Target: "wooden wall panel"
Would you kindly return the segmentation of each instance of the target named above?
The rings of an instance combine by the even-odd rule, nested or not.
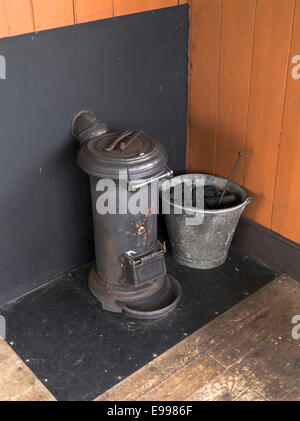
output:
[[[73,0],[32,0],[33,4],[33,9],[35,22],[35,26],[37,31],[52,28],[70,25],[74,24]]]
[[[274,203],[271,229],[286,237],[300,244],[300,79],[294,79],[292,76],[292,69],[296,66],[292,61],[293,56],[300,54],[300,1],[297,0],[296,5],[291,46],[289,62],[289,70],[287,76],[287,86],[283,117],[282,132],[280,143],[275,192],[274,199]],[[299,69],[297,74],[300,76]]]
[[[270,229],[277,158],[283,107],[290,41],[294,7],[294,0],[258,0],[256,14],[256,20],[252,69],[250,101],[249,108],[247,146],[247,155],[245,159],[244,185],[250,191],[254,198],[254,202],[246,210],[246,216],[267,227]]]
[[[5,5],[3,0],[0,0],[0,38],[5,37],[6,37],[9,35],[8,31],[8,27],[7,22]]]
[[[148,10],[150,10],[162,8],[167,7],[174,6],[178,5],[178,0],[147,0],[147,6]]]
[[[135,13],[141,12],[146,10],[147,8],[147,0],[114,0],[114,15],[117,16]]]
[[[0,38],[35,31],[43,30],[85,22],[117,16],[140,12],[183,4],[188,2],[188,0],[0,0]]]
[[[217,131],[216,154],[216,163],[215,174],[227,177],[230,173],[237,156],[237,151],[245,149],[246,133],[248,110],[252,49],[256,4],[256,0],[227,0],[223,3],[221,44],[220,65],[219,88],[219,97]],[[243,161],[242,159],[233,179],[239,183],[243,182]]]
[[[221,23],[221,16],[222,0],[198,0],[192,2],[190,13],[190,62],[189,111],[188,121],[189,133],[187,141],[187,169],[191,172],[206,172],[210,173],[214,172],[215,163],[216,121],[217,115],[218,93],[219,55]]]
[[[244,211],[246,216],[264,226],[300,244],[300,163],[300,67],[298,71],[299,79],[292,79],[291,72],[295,65],[291,60],[296,55],[300,55],[300,0],[225,0],[219,1],[191,0],[190,21],[190,69],[187,150],[187,168],[189,172],[207,172],[225,176],[229,174],[239,149],[246,149],[246,156],[239,168],[234,179],[244,185],[254,198],[253,203]],[[221,41],[219,46],[218,37],[219,32]]]
[[[8,35],[11,36],[32,32],[35,30],[31,0],[4,0],[3,3],[4,3],[5,13],[8,30]]]
[[[113,0],[74,0],[74,4],[75,18],[76,23],[80,23],[85,22],[108,18],[113,16]]]

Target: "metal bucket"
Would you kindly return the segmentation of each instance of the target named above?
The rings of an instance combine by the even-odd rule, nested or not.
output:
[[[181,264],[188,267],[200,269],[209,269],[219,266],[225,262],[239,219],[246,205],[252,201],[252,197],[248,197],[246,190],[236,183],[231,182],[227,190],[229,194],[235,194],[240,203],[238,205],[224,209],[210,209],[185,207],[181,203],[182,214],[175,214],[174,211],[174,204],[169,198],[162,194],[162,201],[168,206],[170,206],[170,214],[164,214],[172,250],[172,253],[176,261]],[[185,188],[190,189],[192,185],[191,181],[197,182],[203,180],[204,185],[214,185],[218,190],[223,190],[226,184],[227,180],[221,177],[204,174],[187,174],[172,178],[178,183],[186,184]],[[202,216],[204,221],[198,225],[186,225],[186,217],[195,216],[195,215]],[[179,205],[175,203],[175,208]]]

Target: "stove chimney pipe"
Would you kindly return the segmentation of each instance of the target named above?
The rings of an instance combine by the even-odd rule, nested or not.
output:
[[[99,120],[97,116],[93,112],[86,110],[82,110],[75,115],[72,120],[71,125],[71,132],[73,137],[78,140],[81,146],[85,143],[96,137],[106,134],[108,130],[107,126]]]

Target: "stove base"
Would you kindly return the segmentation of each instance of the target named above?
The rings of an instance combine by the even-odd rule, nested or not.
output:
[[[102,279],[98,274],[94,266],[89,275],[89,288],[91,292],[101,303],[103,309],[108,311],[120,313],[124,312],[132,317],[142,319],[153,319],[162,317],[166,315],[175,308],[179,301],[181,296],[181,286],[175,278],[168,274],[151,283],[143,285],[139,287],[120,287],[109,284]]]

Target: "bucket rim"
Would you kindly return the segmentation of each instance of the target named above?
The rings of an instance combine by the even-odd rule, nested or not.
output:
[[[232,212],[240,209],[246,207],[254,199],[250,196],[248,196],[246,189],[239,184],[233,181],[231,183],[235,184],[245,192],[246,198],[243,202],[235,206],[229,208],[221,209],[199,209],[192,207],[186,207],[178,205],[163,197],[161,193],[163,183],[167,181],[166,179],[160,183],[160,195],[162,200],[175,208],[181,209],[186,212],[196,214],[219,214]],[[179,179],[188,176],[190,179],[194,176],[209,176],[214,177],[221,180],[227,181],[226,178],[206,173],[190,173],[186,174],[182,174],[174,177],[171,179]]]

